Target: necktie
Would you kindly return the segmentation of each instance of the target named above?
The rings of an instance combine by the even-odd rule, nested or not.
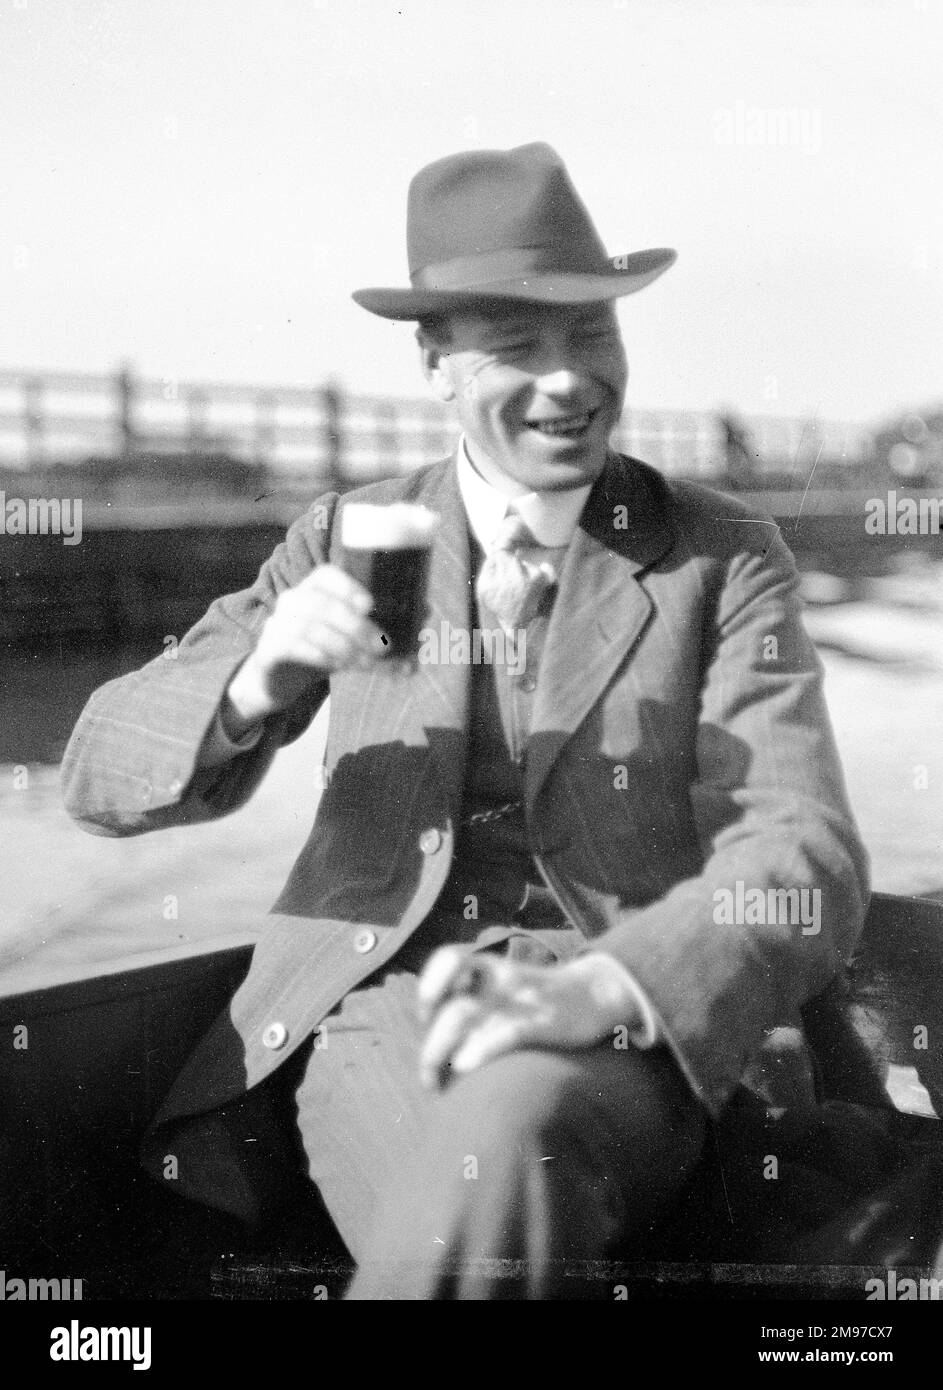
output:
[[[476,584],[477,597],[497,618],[506,633],[528,624],[536,614],[545,593],[556,582],[556,572],[547,561],[536,564],[528,560],[519,552],[526,547],[536,547],[538,543],[524,521],[517,513],[509,512],[503,521],[490,547]]]

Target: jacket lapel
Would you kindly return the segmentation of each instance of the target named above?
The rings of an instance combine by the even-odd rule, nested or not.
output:
[[[471,626],[471,596],[470,555],[467,519],[458,484],[454,458],[429,480],[426,489],[415,499],[438,513],[440,520],[430,560],[427,615],[424,626],[437,636],[439,659],[420,663],[411,678],[416,704],[440,768],[444,785],[454,806],[460,806],[465,767],[455,757],[455,742],[436,731],[458,731],[464,747],[469,715],[470,669],[466,661],[450,661],[449,635],[457,631],[468,633]]]
[[[525,763],[527,805],[531,813],[544,783],[564,744],[589,712],[640,635],[652,610],[652,601],[637,577],[669,551],[675,537],[649,471],[628,458],[614,455],[591,492],[564,561],[541,661]]]

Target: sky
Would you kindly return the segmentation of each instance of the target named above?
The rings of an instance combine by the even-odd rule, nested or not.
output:
[[[797,415],[872,423],[891,413],[943,400],[943,0],[755,0],[263,0],[0,0],[0,367],[103,371],[125,361],[152,378],[303,385],[334,377],[353,390],[423,395],[411,329],[368,315],[349,296],[361,285],[406,285],[405,212],[408,181],[421,165],[457,150],[546,140],[561,152],[612,256],[653,245],[677,247],[679,262],[655,286],[622,301],[620,310],[631,366],[629,405]]]

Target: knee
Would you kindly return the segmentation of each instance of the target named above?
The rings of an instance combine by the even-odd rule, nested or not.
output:
[[[478,1154],[531,1153],[538,1149],[545,1156],[564,1148],[589,1154],[595,1165],[671,1162],[685,1167],[695,1161],[703,1145],[706,1128],[704,1112],[670,1058],[658,1052],[620,1052],[598,1049],[586,1052],[520,1051],[496,1059],[452,1084],[443,1095],[441,1115],[448,1135]]]
[[[567,1130],[592,1135],[600,1119],[598,1101],[576,1064],[566,1054],[546,1051],[521,1051],[498,1058],[454,1082],[443,1096],[443,1113],[448,1129],[458,1126],[479,1155],[512,1152],[522,1154],[538,1147],[552,1146]]]

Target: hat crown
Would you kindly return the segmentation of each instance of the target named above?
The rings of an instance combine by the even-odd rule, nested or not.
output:
[[[470,150],[440,159],[418,172],[408,188],[407,239],[410,278],[414,284],[425,270],[454,260],[511,251],[539,251],[556,270],[598,272],[607,264],[605,248],[558,154],[548,144],[536,142],[508,150]]]

